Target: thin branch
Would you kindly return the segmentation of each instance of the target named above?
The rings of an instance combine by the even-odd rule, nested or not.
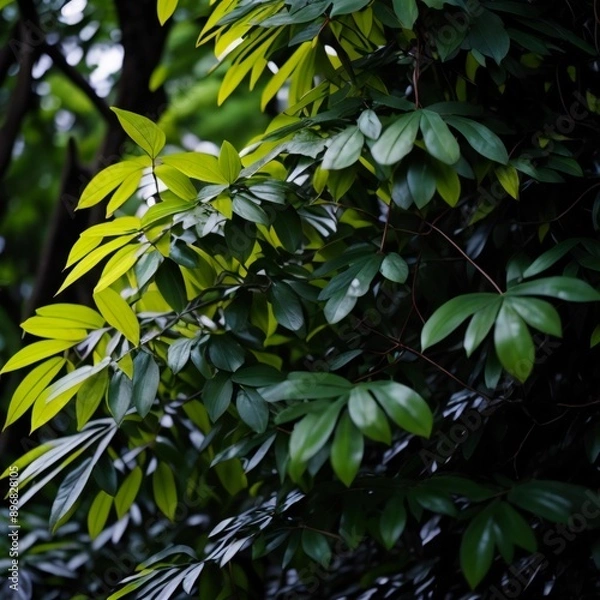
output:
[[[480,267],[445,233],[440,229],[431,223],[427,223],[429,226],[445,238],[466,260],[477,270],[483,275],[499,294],[503,294],[502,290],[486,272]]]
[[[83,91],[104,118],[110,123],[114,120],[114,115],[105,100],[99,96],[91,85],[83,76],[83,75],[68,63],[58,46],[48,44],[44,44],[43,50],[52,60],[54,65],[63,72],[64,75],[75,85]]]

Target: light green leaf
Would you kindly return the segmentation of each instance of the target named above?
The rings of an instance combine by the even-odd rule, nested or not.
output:
[[[460,148],[456,139],[440,115],[435,112],[425,109],[421,111],[420,126],[426,148],[428,153],[446,165],[451,165],[457,162],[460,157]]]
[[[98,329],[103,327],[105,322],[102,316],[95,310],[86,306],[73,304],[61,303],[57,303],[36,309],[36,314],[44,317],[67,320],[80,327],[88,329]]]
[[[387,254],[383,260],[380,267],[380,273],[387,279],[401,284],[406,282],[409,274],[409,268],[407,263],[401,256],[394,252]]]
[[[470,316],[481,309],[497,300],[499,295],[488,293],[475,293],[456,297],[450,300],[437,309],[424,325],[421,335],[421,343],[423,350],[446,338]]]
[[[549,303],[540,299],[524,297],[508,297],[505,302],[521,316],[528,325],[545,333],[558,337],[562,337],[562,330],[560,316],[554,307]]]
[[[160,461],[152,476],[152,485],[154,498],[157,506],[160,510],[170,521],[174,520],[175,513],[178,501],[177,490],[172,468],[164,462]]]
[[[377,162],[383,165],[391,165],[397,163],[403,158],[412,150],[419,126],[420,118],[420,111],[415,111],[402,116],[386,129],[372,147],[371,150],[373,157]]]
[[[324,155],[321,167],[327,170],[341,170],[354,164],[360,157],[364,141],[364,136],[357,126],[350,126],[332,138],[330,145]]]
[[[113,502],[113,498],[104,491],[102,489],[96,496],[89,509],[87,520],[88,532],[92,540],[96,539],[103,530],[109,515]]]
[[[389,416],[398,426],[411,433],[425,437],[430,437],[433,425],[433,415],[427,403],[417,392],[406,386],[392,381],[375,381],[360,385],[371,391]]]
[[[470,356],[481,343],[491,330],[495,322],[498,313],[503,301],[499,298],[474,314],[467,328],[463,344],[467,356]]]
[[[500,183],[506,192],[514,199],[518,199],[519,195],[519,177],[518,172],[512,165],[510,165],[497,167],[494,171]]]
[[[165,145],[166,137],[163,131],[153,122],[149,119],[135,113],[114,107],[110,107],[117,116],[122,127],[129,137],[153,159],[156,158]]]
[[[162,163],[172,166],[187,176],[207,183],[228,185],[228,180],[221,171],[218,159],[214,156],[208,154],[192,152],[173,154],[161,157]]]
[[[123,299],[119,293],[110,288],[107,288],[93,295],[94,300],[100,312],[109,324],[120,332],[135,346],[139,345],[140,331],[139,323],[135,314],[127,302]]]
[[[524,320],[518,314],[508,303],[504,302],[497,317],[494,333],[494,340],[496,352],[503,368],[519,381],[524,382],[529,376],[533,368],[535,359],[535,351],[533,341]]]
[[[437,191],[446,203],[453,207],[455,206],[460,198],[461,188],[460,180],[457,172],[451,167],[439,161],[433,161],[432,167],[435,178],[436,186]]]
[[[378,139],[382,130],[382,125],[376,113],[372,109],[368,109],[362,112],[357,122],[359,128],[363,135],[374,140]]]
[[[559,276],[543,278],[533,281],[519,284],[508,289],[506,293],[507,296],[526,296],[531,295],[548,296],[572,302],[588,302],[600,300],[600,293],[585,281],[574,277]]]
[[[344,412],[336,429],[331,449],[331,463],[334,471],[341,481],[349,488],[359,470],[363,456],[364,446],[364,440],[362,435],[353,423],[348,413]]]
[[[143,168],[139,168],[139,169],[129,174],[119,186],[112,196],[106,208],[106,216],[109,217],[113,215],[115,211],[131,198],[137,191],[143,174]]]
[[[391,433],[388,421],[384,413],[377,404],[365,387],[355,387],[350,393],[348,408],[351,419],[364,435],[374,440],[389,444],[391,441]]]

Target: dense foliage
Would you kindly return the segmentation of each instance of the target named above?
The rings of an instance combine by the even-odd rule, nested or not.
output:
[[[231,94],[248,85],[273,117],[265,132],[236,147],[225,140],[216,154],[178,149],[165,119],[150,119],[116,102],[112,111],[132,143],[119,161],[100,170],[80,193],[78,211],[101,206],[106,219],[85,229],[70,250],[66,274],[55,303],[37,308],[21,327],[36,338],[4,363],[2,374],[25,369],[7,410],[6,426],[28,418],[43,442],[16,459],[23,526],[30,533],[20,561],[21,580],[33,582],[35,598],[97,597],[180,598],[596,598],[600,587],[599,498],[596,462],[600,451],[598,380],[600,229],[598,182],[597,20],[592,1],[534,3],[503,0],[217,0],[197,30],[199,48],[211,47],[223,68],[217,102],[225,107]],[[175,0],[158,0],[158,22],[189,17]],[[79,282],[94,296],[89,305],[60,301]],[[42,494],[50,499],[45,513],[27,513],[28,502]]]

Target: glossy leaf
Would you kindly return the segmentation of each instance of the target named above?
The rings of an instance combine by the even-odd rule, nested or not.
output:
[[[457,116],[449,116],[445,118],[448,124],[456,129],[463,135],[474,150],[483,156],[501,164],[508,164],[508,155],[504,145],[498,136],[485,126],[471,119]]]
[[[139,345],[140,333],[140,326],[135,314],[129,305],[122,297],[119,293],[110,288],[106,288],[100,292],[94,294],[94,300],[98,309],[107,322],[121,333],[135,346]]]
[[[399,118],[391,125],[387,127],[371,149],[373,157],[376,161],[383,165],[391,165],[400,161],[412,150],[419,126],[420,116],[420,112],[414,112],[403,115]]]
[[[494,342],[497,355],[504,369],[522,383],[531,375],[535,360],[535,350],[532,338],[524,321],[508,302],[504,302],[499,312],[494,329]]]
[[[449,165],[456,163],[460,157],[460,150],[458,142],[441,117],[435,112],[428,110],[421,110],[420,126],[427,152],[432,156],[443,163]]]
[[[152,355],[146,352],[140,352],[133,361],[134,369],[132,384],[132,403],[139,415],[143,418],[149,413],[156,398],[160,379],[160,371],[158,366]]]
[[[346,411],[340,419],[336,429],[331,449],[331,462],[334,472],[343,483],[349,488],[360,468],[363,456],[364,446],[363,436],[353,423],[348,413]]]
[[[460,550],[460,562],[462,571],[470,586],[473,589],[480,583],[487,573],[492,564],[494,549],[494,539],[493,520],[491,516],[484,510],[477,515],[470,523],[463,535]]]
[[[391,433],[388,421],[384,413],[367,390],[361,386],[351,391],[348,406],[349,415],[354,423],[364,435],[374,440],[389,444],[391,441]]]

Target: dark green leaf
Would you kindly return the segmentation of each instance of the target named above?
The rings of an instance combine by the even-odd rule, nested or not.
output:
[[[471,27],[468,35],[467,42],[475,49],[485,56],[492,57],[498,65],[509,51],[510,45],[510,38],[506,32],[502,19],[493,12],[483,9]]]
[[[394,252],[390,253],[384,258],[379,270],[384,277],[389,280],[398,283],[405,283],[409,274],[409,268],[407,263],[401,256]]]
[[[169,347],[167,357],[167,364],[174,374],[176,374],[182,370],[190,359],[190,355],[194,340],[189,338],[179,338],[172,343]]]
[[[412,150],[419,126],[420,116],[420,111],[415,111],[402,116],[386,129],[372,147],[371,151],[374,159],[382,165],[391,165],[398,162]]]
[[[269,417],[269,411],[268,406],[264,399],[255,390],[240,390],[237,396],[236,403],[238,412],[242,420],[252,429],[258,433],[263,433],[267,428]]]
[[[520,315],[520,316],[528,325],[545,333],[558,337],[562,337],[562,330],[560,316],[554,307],[549,303],[540,299],[524,297],[508,297],[505,302]]]
[[[326,537],[322,533],[306,528],[302,531],[301,541],[304,552],[311,558],[326,568],[328,567],[331,559],[331,551]]]
[[[304,316],[302,306],[298,297],[291,287],[285,283],[280,281],[274,281],[270,289],[268,297],[273,307],[273,311],[277,322],[284,327],[293,331],[298,331],[304,324]]]
[[[133,362],[134,370],[132,388],[132,402],[139,415],[143,418],[148,414],[156,398],[160,379],[160,370],[153,357],[148,352],[140,352],[135,358]]]
[[[491,160],[504,164],[508,164],[508,155],[505,147],[499,137],[488,128],[481,124],[473,120],[458,116],[448,116],[445,121],[451,126],[458,130],[466,139],[476,152]]]
[[[412,29],[413,26],[418,16],[418,10],[416,0],[393,0],[393,5],[394,11],[400,22],[403,28]]]
[[[394,546],[402,534],[405,528],[407,517],[406,510],[404,506],[402,498],[396,497],[392,497],[386,505],[381,515],[379,526],[379,530],[385,546],[389,551]]]
[[[544,278],[529,282],[519,284],[508,289],[506,294],[509,296],[515,295],[522,296],[534,295],[555,297],[556,298],[572,302],[587,302],[600,300],[600,293],[586,282],[574,277],[556,276]]]
[[[157,271],[155,281],[158,288],[161,294],[167,303],[175,312],[180,313],[184,310],[187,305],[187,298],[183,276],[178,266],[170,260],[165,260],[160,266]]]
[[[363,387],[358,387],[351,390],[348,406],[349,413],[354,423],[362,432],[366,436],[376,441],[384,442],[388,445],[391,441],[391,433],[388,421],[384,413],[379,407],[368,391]]]
[[[208,347],[208,355],[214,366],[221,370],[228,371],[237,371],[245,361],[245,353],[240,344],[226,334],[224,335],[212,335]]]
[[[435,173],[426,160],[420,160],[411,164],[408,169],[407,174],[407,182],[410,193],[417,207],[420,209],[426,206],[433,197],[436,190],[436,184]]]
[[[494,527],[493,520],[488,511],[484,510],[477,515],[470,523],[463,535],[460,550],[460,562],[463,573],[472,589],[476,587],[486,575],[492,563],[494,550]]]
[[[467,328],[463,344],[467,355],[470,356],[488,334],[494,324],[502,303],[501,299],[499,298],[474,314]]]
[[[233,386],[228,373],[217,373],[213,378],[206,381],[203,391],[202,398],[210,418],[214,423],[227,409],[231,401],[233,393]]]
[[[509,504],[505,502],[499,502],[495,508],[495,518],[503,531],[510,539],[515,544],[532,553],[537,550],[537,544],[535,536],[531,527],[518,511],[517,511]]]
[[[293,372],[288,375],[286,380],[278,384],[264,388],[259,391],[264,398],[269,402],[285,400],[294,400],[328,398],[336,397],[348,393],[352,386],[349,381],[335,374],[318,372]]]
[[[572,239],[564,240],[539,256],[523,273],[523,277],[528,278],[538,274],[549,268],[569,252],[574,247],[579,243],[579,239],[575,238]]]
[[[421,111],[420,127],[423,135],[423,139],[428,153],[443,163],[451,165],[457,162],[460,157],[460,150],[458,142],[441,117],[435,112],[426,109]]]
[[[109,409],[117,424],[121,424],[122,421],[131,404],[132,398],[132,382],[122,371],[117,370],[114,374],[109,384],[107,400]]]

